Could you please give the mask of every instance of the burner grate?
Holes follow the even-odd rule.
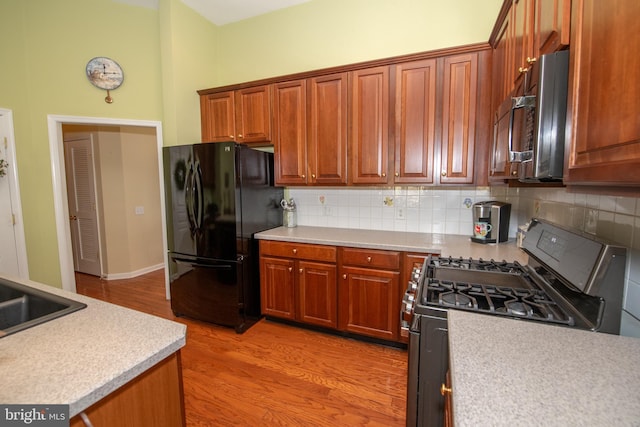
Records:
[[[556,323],[566,325],[575,325],[574,318],[568,314],[559,306],[543,291],[539,289],[525,289],[443,280],[431,278],[426,285],[426,291],[422,295],[422,305],[435,305],[447,308],[465,309],[471,311]]]

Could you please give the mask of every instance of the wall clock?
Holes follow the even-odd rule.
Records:
[[[88,62],[86,68],[86,73],[87,77],[92,84],[100,89],[107,90],[107,97],[105,98],[105,102],[112,103],[113,99],[110,95],[110,90],[114,90],[121,86],[124,78],[123,70],[117,62],[107,57],[95,57]]]

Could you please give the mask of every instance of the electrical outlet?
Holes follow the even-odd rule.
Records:
[[[404,208],[400,207],[396,207],[395,212],[396,219],[400,220],[404,220],[405,218],[405,213]]]
[[[143,215],[144,213],[144,207],[142,206],[136,206],[135,209],[135,214],[138,215]]]

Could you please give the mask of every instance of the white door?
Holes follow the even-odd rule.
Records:
[[[94,174],[93,147],[92,139],[94,135],[88,134],[79,134],[74,137],[65,136],[64,145],[69,217],[71,234],[74,266],[75,271],[97,276],[101,276],[101,266],[100,257]]]
[[[13,122],[11,110],[0,109],[0,274],[22,278],[28,278],[27,258],[20,199],[13,132]]]

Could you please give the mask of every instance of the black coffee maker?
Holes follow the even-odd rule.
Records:
[[[508,239],[511,204],[497,201],[485,201],[476,203],[472,206],[473,214],[473,234],[471,238],[472,241],[485,244],[488,243],[497,243],[507,241]]]

